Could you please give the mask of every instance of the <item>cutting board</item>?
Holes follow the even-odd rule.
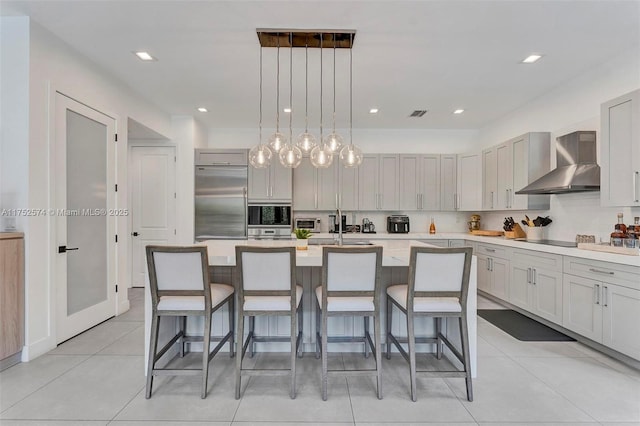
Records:
[[[636,248],[630,248],[610,246],[609,244],[583,243],[578,243],[578,248],[581,249],[595,251],[605,252],[619,254],[640,256],[640,250]]]
[[[470,232],[474,235],[485,236],[500,236],[504,235],[504,231],[486,230],[474,230]]]

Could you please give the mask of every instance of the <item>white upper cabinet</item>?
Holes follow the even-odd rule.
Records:
[[[550,195],[517,195],[516,192],[545,174],[550,170],[550,134],[546,132],[536,132],[522,135],[496,146],[484,150],[482,155],[483,179],[483,185],[482,210],[502,210],[549,209]]]
[[[600,157],[601,169],[601,205],[606,206],[640,206],[640,90],[635,91],[602,104],[601,113]]]
[[[440,155],[440,210],[447,211],[453,211],[458,209],[457,184],[457,156],[454,154]]]
[[[293,208],[298,211],[321,210],[335,210],[338,206],[338,188],[337,184],[338,176],[338,163],[334,160],[331,166],[325,169],[316,168],[308,161],[303,161],[293,172]]]
[[[399,169],[400,188],[399,197],[399,209],[404,211],[409,210],[429,210],[431,211],[440,209],[440,155],[402,154],[399,159],[400,164]]]
[[[482,209],[482,160],[481,153],[474,153],[458,154],[457,175],[457,210],[466,211],[476,211]]]
[[[369,154],[364,156],[363,163],[358,167],[359,203],[359,210],[363,211],[370,210],[382,210],[391,211],[398,210],[399,206],[399,156],[395,154]]]
[[[253,167],[249,167],[249,178],[248,201],[251,202],[292,202],[292,169],[283,167],[279,162],[272,159],[271,165],[267,168],[258,169]]]

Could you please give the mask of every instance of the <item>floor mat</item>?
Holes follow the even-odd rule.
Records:
[[[574,341],[576,340],[551,328],[515,311],[506,309],[500,310],[491,310],[477,310],[478,315],[504,331],[513,337],[521,341]]]

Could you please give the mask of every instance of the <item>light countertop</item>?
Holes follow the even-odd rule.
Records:
[[[473,235],[469,233],[446,232],[433,234],[423,233],[391,234],[384,232],[374,234],[350,233],[343,234],[344,240],[354,239],[371,241],[378,240],[415,240],[427,242],[430,240],[437,240],[462,239],[479,243],[484,243],[500,245],[510,247],[576,257],[640,267],[640,256],[625,255],[587,250],[575,248],[561,247],[540,244],[514,240],[503,237],[490,237]],[[325,239],[332,239],[334,234],[326,233],[313,234],[312,238]]]

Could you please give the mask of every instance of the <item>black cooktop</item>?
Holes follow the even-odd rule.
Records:
[[[535,240],[519,239],[515,239],[518,241],[522,241],[532,243],[547,245],[563,247],[577,247],[577,243],[569,241],[551,240]]]

